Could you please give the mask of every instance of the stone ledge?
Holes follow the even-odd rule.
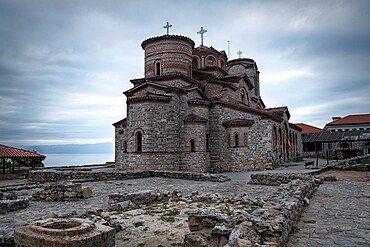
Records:
[[[0,200],[0,214],[8,213],[9,212],[18,210],[26,208],[29,206],[29,199],[27,198],[19,198],[21,199],[9,200]]]
[[[290,233],[301,215],[303,210],[309,203],[309,199],[321,182],[322,180],[309,175],[295,174],[251,174],[253,184],[274,185],[279,187],[279,191],[270,197],[260,198],[250,198],[246,195],[235,195],[227,197],[220,195],[210,195],[204,196],[193,194],[191,199],[196,201],[201,200],[219,202],[229,202],[231,207],[238,205],[249,205],[255,208],[252,212],[233,213],[231,209],[226,210],[230,215],[212,210],[201,209],[196,212],[190,213],[188,221],[190,230],[193,232],[185,236],[184,246],[191,246],[195,244],[198,246],[209,246],[209,244],[222,243],[226,246],[284,246],[288,239]],[[204,238],[205,234],[209,237]]]
[[[333,163],[327,166],[322,168],[318,171],[312,172],[309,174],[319,174],[328,171],[359,171],[370,172],[370,164],[357,164],[358,161],[361,161],[366,159],[370,159],[370,154],[366,155],[364,155],[355,157],[348,159],[343,160],[336,162]]]
[[[45,185],[43,189],[35,192],[32,196],[33,200],[57,201],[67,201],[81,199],[85,199],[91,197],[93,191],[88,187],[82,188],[81,183],[66,182],[62,181],[64,182],[59,182]]]
[[[217,174],[201,173],[182,172],[172,171],[152,171],[132,172],[110,171],[112,172],[98,171],[85,171],[81,170],[71,171],[45,170],[38,170],[36,171],[31,171],[29,175],[29,180],[33,182],[38,182],[42,183],[49,182],[54,182],[62,180],[78,180],[89,181],[120,180],[135,179],[140,178],[155,177],[159,177],[191,180],[198,181],[202,181],[223,182],[230,181],[230,178],[224,175]]]

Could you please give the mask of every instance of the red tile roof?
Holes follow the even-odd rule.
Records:
[[[40,158],[45,159],[46,157],[46,156],[38,154],[35,152],[25,150],[17,148],[7,146],[0,144],[0,158]]]
[[[276,115],[283,116],[285,112],[286,113],[288,117],[289,118],[290,118],[290,114],[288,110],[288,107],[286,106],[282,106],[280,107],[266,108],[265,110],[271,113],[278,114]]]
[[[120,126],[124,125],[123,126],[127,125],[127,118],[125,118],[121,120],[112,124],[112,125],[116,127]]]
[[[223,97],[228,91],[227,89],[222,91],[221,91],[217,93],[212,94],[210,97],[212,99],[219,99]]]
[[[172,100],[172,96],[168,95],[153,94],[148,92],[144,94],[127,97],[127,101],[130,102],[134,101],[147,100],[161,101],[165,101],[168,102]]]
[[[295,125],[302,129],[302,134],[311,133],[315,133],[326,132],[326,130],[313,126],[307,124],[301,123],[295,123]]]
[[[210,105],[211,103],[211,102],[207,100],[199,99],[195,98],[197,99],[192,99],[187,101],[187,102],[189,106],[194,105]]]
[[[370,124],[370,114],[360,114],[356,115],[349,115],[337,120],[331,122],[325,125],[328,125],[326,126],[337,125],[351,125],[366,124]]]
[[[237,119],[230,120],[223,122],[223,124],[225,127],[234,126],[250,126],[254,124],[254,120],[252,119],[247,119],[235,118]]]
[[[194,114],[190,114],[185,117],[184,122],[202,122],[206,123],[208,120],[200,116]]]

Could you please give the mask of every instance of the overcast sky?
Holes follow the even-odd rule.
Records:
[[[125,117],[126,111],[125,99],[122,92],[132,87],[130,79],[143,77],[143,51],[140,45],[142,41],[150,37],[165,34],[164,26],[168,20],[173,26],[170,30],[170,34],[180,34],[192,38],[198,47],[201,39],[197,33],[202,25],[207,31],[204,38],[204,44],[225,51],[230,40],[230,59],[237,58],[239,49],[243,52],[242,56],[256,60],[260,73],[261,95],[267,107],[288,105],[292,123],[302,122],[322,128],[334,116],[343,116],[351,114],[370,113],[370,0],[339,1],[246,1],[211,1],[141,1],[67,1],[30,1],[0,0],[0,143],[17,146],[39,144],[85,143],[114,142],[114,129],[111,124]]]

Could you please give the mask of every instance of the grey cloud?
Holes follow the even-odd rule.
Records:
[[[298,121],[321,125],[329,120],[331,115],[348,115],[356,111],[367,112],[370,101],[365,96],[370,91],[369,54],[370,32],[368,25],[370,18],[367,13],[370,6],[370,1],[241,1],[117,1],[15,1],[5,0],[0,2],[0,100],[0,140],[21,144],[26,141],[62,140],[112,138],[113,128],[110,124],[124,116],[124,99],[122,92],[130,87],[129,79],[143,76],[143,52],[139,44],[148,37],[164,34],[163,24],[169,20],[173,26],[171,33],[187,35],[199,45],[199,38],[196,32],[203,25],[208,31],[204,42],[220,50],[227,49],[227,41],[232,40],[232,58],[236,58],[236,52],[240,49],[246,57],[253,57],[259,65],[261,76],[280,72],[306,70],[310,73],[279,81],[261,82],[263,100],[270,106],[288,105],[292,113],[298,109]],[[306,114],[299,115],[299,109],[310,105]],[[94,100],[83,103],[78,97],[90,97]]]

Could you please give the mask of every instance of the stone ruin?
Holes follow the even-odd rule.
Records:
[[[105,225],[96,224],[89,220],[77,218],[61,219],[50,218],[45,220],[37,221],[29,225],[17,227],[14,232],[14,240],[17,246],[22,247],[37,247],[41,246],[46,247],[112,247],[115,245],[115,229]]]
[[[68,182],[59,182],[53,183],[46,185],[41,189],[32,195],[33,200],[57,201],[67,201],[79,199],[86,199],[92,196],[92,192],[91,188],[87,187],[82,188],[81,183]]]
[[[9,212],[18,210],[26,208],[29,206],[29,199],[25,197],[19,198],[17,196],[14,191],[8,194],[0,192],[0,214],[4,214]]]

